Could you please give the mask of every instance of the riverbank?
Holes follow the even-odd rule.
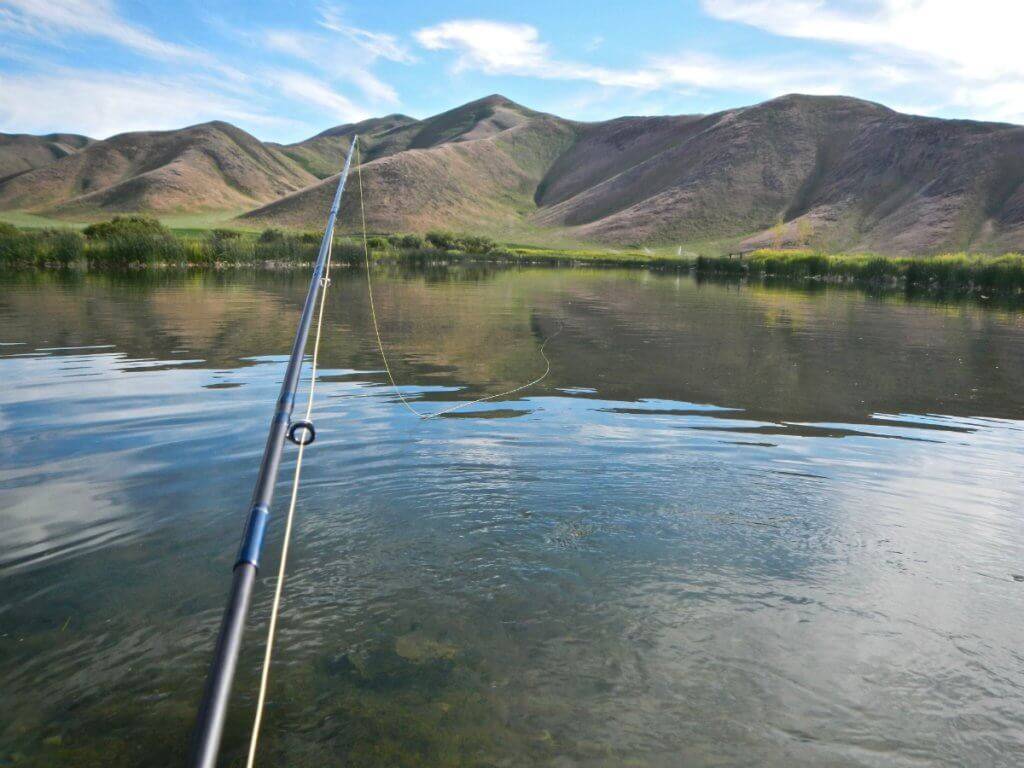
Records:
[[[899,257],[870,254],[833,254],[807,249],[764,249],[741,255],[711,256],[649,248],[605,249],[554,249],[498,243],[486,237],[435,232],[424,235],[373,235],[366,241],[374,262],[437,263],[464,261],[512,264],[577,265],[692,270],[701,275],[738,277],[747,279],[851,283],[877,287],[1010,295],[1024,293],[1024,254],[992,255],[963,253],[916,257]],[[294,267],[314,262],[322,234],[318,232],[289,232],[270,228],[259,233],[220,229],[176,233],[150,218],[130,216],[88,226],[84,229],[22,229],[0,222],[0,268],[11,270],[84,268],[94,270],[170,267],[226,268],[239,266],[262,267]],[[333,259],[340,264],[362,264],[364,253],[362,239],[337,237],[333,246]]]

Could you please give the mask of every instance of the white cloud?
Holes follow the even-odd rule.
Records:
[[[427,50],[453,50],[459,53],[455,70],[479,69],[489,74],[543,75],[551,70],[553,65],[546,45],[540,42],[537,29],[527,24],[515,24],[483,20],[453,20],[422,29],[415,33],[416,40]]]
[[[72,33],[104,38],[151,57],[168,59],[192,57],[198,55],[206,59],[205,55],[189,48],[162,40],[144,29],[128,22],[120,17],[110,0],[3,0],[0,17],[0,25],[27,34],[50,36]]]
[[[1024,4],[997,0],[976,0],[970,4],[954,0],[702,0],[704,9],[718,19],[755,26],[771,34],[843,45],[847,50],[825,57],[798,50],[782,56],[712,56],[695,52],[653,57],[634,68],[608,68],[557,57],[534,26],[481,19],[456,19],[420,29],[413,37],[427,50],[455,53],[454,71],[586,82],[607,88],[643,91],[700,91],[757,93],[769,97],[791,92],[862,95],[880,100],[936,104],[935,112],[956,111],[980,118],[1024,121],[1024,59],[1017,54],[1016,38],[1024,27]]]
[[[367,119],[373,115],[365,109],[357,106],[349,99],[333,90],[330,85],[318,79],[302,73],[290,70],[270,70],[265,73],[267,80],[282,91],[282,95],[324,108],[330,113],[333,118],[345,122],[353,122]]]
[[[58,70],[47,74],[0,75],[0,131],[45,133],[54,130],[71,130],[100,138],[127,131],[180,128],[184,125],[216,119],[233,120],[263,125],[281,125],[283,121],[252,109],[247,103],[206,88],[189,78],[175,77],[141,77],[82,70]]]
[[[1024,75],[1024,61],[1019,54],[1020,31],[1024,26],[1024,4],[1011,0],[870,0],[854,4],[830,0],[703,0],[704,9],[719,19],[741,22],[783,36],[826,41],[900,52],[933,61],[947,62],[965,76],[993,79],[1006,75]]]
[[[772,95],[787,91],[825,92],[837,85],[837,75],[824,76],[820,67],[805,75],[799,68],[782,66],[777,62],[768,67],[763,60],[749,63],[724,61],[714,57],[691,54],[651,59],[646,66],[628,69],[613,69],[560,59],[552,55],[549,46],[541,40],[537,29],[529,25],[480,20],[454,20],[419,30],[414,37],[427,50],[448,50],[456,53],[455,71],[477,70],[492,75],[509,75],[590,82],[603,87],[653,91],[667,88],[734,89],[740,84],[745,89]]]
[[[355,85],[372,101],[390,104],[398,103],[398,95],[393,87],[379,79],[368,67],[372,63],[372,59],[354,57],[351,50],[339,46],[333,41],[323,36],[288,30],[267,30],[264,35],[264,43],[270,49],[287,55],[311,65],[329,78],[347,80]]]
[[[1024,103],[1019,96],[1024,88],[1024,60],[1019,53],[1020,30],[1024,28],[1024,3],[1014,0],[869,0],[856,3],[827,0],[701,0],[705,11],[719,19],[746,24],[780,36],[827,42],[871,52],[879,86],[911,85],[929,91],[948,105],[963,108],[977,117],[1024,121]]]
[[[367,118],[373,113],[336,88],[335,81],[348,81],[370,102],[393,104],[399,99],[395,90],[369,69],[377,59],[408,63],[413,58],[395,37],[343,24],[335,11],[325,10],[320,33],[302,33],[276,30],[257,34],[230,27],[239,43],[259,43],[310,65],[304,72],[262,61],[257,68],[231,66],[229,53],[213,53],[165,40],[120,15],[114,0],[0,0],[0,57],[27,65],[26,73],[0,76],[0,124],[7,130],[30,131],[74,130],[101,137],[122,131],[171,128],[215,118],[286,129],[293,139],[299,121],[280,117],[282,102],[307,114],[325,113],[315,124],[299,131],[322,128],[321,120],[353,121]],[[99,38],[152,60],[159,73],[147,76],[61,67],[41,52],[81,38]],[[17,48],[19,42],[30,43],[37,49],[30,54]],[[215,18],[205,22],[216,29]]]
[[[415,60],[406,47],[401,44],[395,36],[358,28],[344,23],[342,15],[338,9],[331,7],[322,8],[322,15],[318,25],[324,28],[340,34],[360,48],[363,54],[374,60],[382,58],[390,61],[402,63],[411,63]]]

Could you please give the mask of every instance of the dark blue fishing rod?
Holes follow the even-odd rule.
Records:
[[[189,765],[193,768],[214,768],[223,732],[230,695],[264,538],[285,440],[306,445],[315,439],[314,425],[304,420],[293,421],[292,416],[309,332],[317,298],[331,251],[334,227],[358,137],[353,138],[334,197],[271,424],[238,556],[233,568],[233,581],[196,723]]]

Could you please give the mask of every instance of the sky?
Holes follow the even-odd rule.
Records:
[[[227,120],[265,140],[295,142],[337,124],[393,113],[423,118],[494,92],[532,108],[579,120],[599,120],[623,115],[705,113],[754,103],[787,93],[846,94],[881,102],[901,111],[936,116],[1024,123],[1024,58],[1019,52],[1024,15],[1023,0],[644,0],[635,3],[564,0],[502,2],[421,0],[358,2],[207,0],[130,2],[126,0],[0,0],[0,132],[74,132],[100,138],[127,131],[177,128],[214,119]]]

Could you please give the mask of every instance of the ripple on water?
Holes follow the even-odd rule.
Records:
[[[1021,423],[1024,335],[1012,312],[870,299],[854,292],[742,289],[626,272],[535,270],[381,276],[383,330],[404,395],[431,409],[474,399],[535,377],[539,339],[565,328],[549,345],[551,380],[514,401],[492,401],[425,422],[404,409],[385,382],[367,324],[363,282],[343,269],[332,289],[317,406],[318,440],[307,455],[262,750],[268,765],[1014,765],[1024,733],[1024,622],[1010,609],[1022,596]],[[143,766],[153,753],[181,762],[304,280],[252,274],[208,281],[201,277],[7,285],[0,313],[0,600],[0,762],[15,753],[28,764]],[[278,515],[272,521],[224,759],[237,760],[244,749],[281,533]]]

